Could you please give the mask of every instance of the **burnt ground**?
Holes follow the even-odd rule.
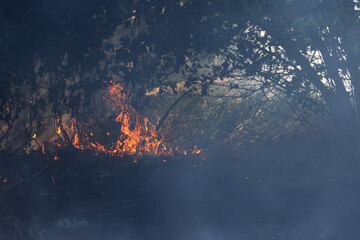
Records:
[[[210,240],[247,239],[358,239],[360,235],[360,185],[355,174],[347,172],[338,165],[329,163],[332,154],[321,146],[311,143],[300,145],[295,142],[288,141],[284,144],[246,146],[246,150],[231,151],[222,149],[207,150],[205,161],[199,156],[168,158],[144,157],[138,158],[136,164],[128,164],[126,160],[85,152],[62,150],[60,160],[50,163],[41,154],[35,153],[31,155],[16,155],[1,153],[1,174],[0,239],[93,240],[138,239],[172,239],[176,240],[189,239]]]

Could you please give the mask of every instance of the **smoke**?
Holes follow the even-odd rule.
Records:
[[[355,177],[348,179],[345,173],[332,165],[321,165],[316,156],[323,156],[322,149],[317,145],[312,149],[308,146],[299,147],[299,142],[295,142],[278,148],[257,145],[253,150],[233,152],[225,152],[219,149],[208,151],[206,160],[193,166],[195,156],[179,159],[152,159],[148,157],[139,158],[136,166],[123,166],[115,163],[116,159],[91,155],[80,154],[75,157],[71,154],[63,156],[61,160],[55,162],[53,174],[56,184],[47,178],[24,185],[26,199],[31,202],[33,211],[40,221],[32,224],[31,231],[41,236],[39,239],[57,240],[104,239],[113,240],[118,239],[139,240],[166,239],[181,240],[194,239],[207,240],[218,239],[223,240],[242,239],[246,240],[275,239],[281,240],[298,239],[357,239],[360,233],[359,179]],[[303,148],[313,157],[306,158]],[[24,202],[19,200],[19,209]],[[314,149],[321,151],[319,155]],[[31,197],[38,200],[32,202]],[[300,139],[303,145],[305,139]],[[323,163],[328,164],[331,159]]]
[[[247,240],[274,239],[284,240],[293,239],[355,239],[360,232],[357,226],[360,220],[359,194],[354,192],[355,185],[347,183],[340,179],[323,180],[323,176],[317,178],[318,182],[313,182],[314,178],[300,182],[275,182],[270,179],[262,180],[254,176],[247,178],[233,167],[225,167],[227,159],[209,158],[206,166],[194,168],[189,162],[170,162],[166,165],[156,164],[144,164],[130,170],[124,176],[104,182],[94,191],[80,193],[63,203],[65,207],[61,212],[67,219],[84,219],[89,222],[88,226],[63,228],[45,223],[43,237],[50,240],[77,239],[129,239],[163,239],[184,240],[188,239],[213,240],[243,239]],[[223,168],[218,167],[221,160]]]

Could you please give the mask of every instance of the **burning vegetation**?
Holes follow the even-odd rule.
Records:
[[[54,135],[49,139],[39,138],[35,132],[32,137],[32,143],[33,147],[26,150],[40,150],[43,154],[47,154],[45,146],[50,146],[54,148],[69,147],[73,147],[80,150],[91,150],[100,153],[105,153],[113,156],[136,155],[151,155],[172,156],[177,155],[200,154],[202,150],[196,146],[188,150],[178,147],[173,148],[166,146],[165,141],[167,137],[159,135],[156,129],[156,125],[150,122],[148,118],[143,116],[134,109],[130,103],[131,99],[125,89],[117,83],[110,81],[110,85],[101,96],[102,105],[107,109],[111,111],[110,115],[110,119],[105,119],[94,121],[98,124],[93,124],[94,120],[85,121],[81,121],[75,117],[70,117],[67,115],[58,117],[54,119]],[[54,160],[59,159],[55,155]]]
[[[360,153],[360,1],[309,0],[301,1],[216,0],[206,1],[185,0],[89,1],[84,4],[80,1],[15,0],[0,2],[0,163],[0,239],[38,240],[51,239],[277,239],[358,239],[360,235],[359,179]]]

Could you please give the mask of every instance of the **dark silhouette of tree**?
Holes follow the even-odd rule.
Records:
[[[300,3],[296,1],[269,1],[268,5],[257,5],[256,10],[256,15],[249,19],[246,27],[239,30],[239,34],[233,37],[224,54],[224,63],[219,71],[219,75],[235,77],[251,77],[262,83],[262,87],[275,92],[284,92],[289,96],[296,96],[299,100],[312,99],[324,104],[329,115],[336,133],[338,143],[342,157],[355,159],[359,140],[359,88],[358,84],[359,68],[359,48],[356,39],[359,33],[359,11],[357,3],[350,1],[329,1],[304,1]],[[317,107],[314,100],[311,107]]]
[[[355,159],[359,141],[359,108],[360,104],[359,61],[359,45],[357,41],[359,30],[359,13],[357,3],[353,1],[336,1],[332,0],[318,1],[307,0],[300,2],[288,0],[226,1],[192,0],[176,1],[169,0],[117,1],[102,1],[94,0],[83,3],[71,1],[18,1],[2,2],[0,10],[1,44],[1,93],[2,109],[1,120],[11,127],[19,116],[19,111],[25,109],[29,111],[27,122],[39,121],[39,113],[49,106],[55,116],[68,112],[79,114],[89,107],[89,100],[98,89],[109,84],[109,80],[114,78],[133,92],[139,100],[147,89],[158,87],[162,89],[169,87],[176,91],[176,82],[170,77],[175,75],[189,87],[196,85],[205,96],[208,89],[218,79],[231,79],[236,80],[227,87],[238,90],[246,97],[258,92],[267,96],[284,96],[294,99],[314,112],[325,110],[331,119],[343,153]],[[48,90],[44,96],[38,91],[45,86]],[[1,133],[2,141],[8,133]],[[215,57],[217,61],[206,61]],[[28,129],[27,138],[32,134]]]

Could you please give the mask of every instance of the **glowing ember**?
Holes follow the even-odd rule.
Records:
[[[202,150],[203,149],[198,149],[196,145],[194,147],[194,151],[193,149],[192,154],[200,154]],[[185,155],[186,155],[186,154],[185,153]]]

